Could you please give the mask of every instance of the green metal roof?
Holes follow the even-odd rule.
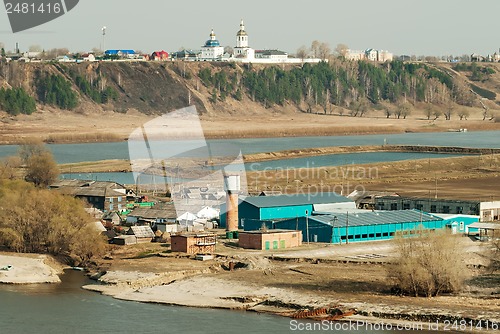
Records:
[[[354,202],[350,199],[335,193],[318,193],[316,194],[293,194],[274,196],[261,196],[247,197],[241,200],[259,208],[279,207],[319,204],[339,203]]]
[[[340,213],[338,214],[323,215],[313,216],[308,219],[314,220],[327,225],[335,225],[335,227],[346,227],[347,217],[348,215],[348,226],[362,226],[373,225],[390,224],[416,222],[441,221],[442,219],[432,215],[416,210],[397,210],[395,211],[376,211],[358,212],[351,214]],[[334,217],[338,217],[334,223]]]

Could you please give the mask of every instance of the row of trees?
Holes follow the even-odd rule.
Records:
[[[396,61],[380,65],[363,61],[355,62],[336,59],[329,62],[321,62],[317,64],[307,64],[287,70],[276,66],[265,67],[259,70],[253,70],[251,65],[247,65],[245,70],[241,73],[225,66],[213,74],[209,68],[202,69],[198,74],[203,84],[212,90],[212,101],[216,102],[218,96],[222,101],[227,95],[240,96],[243,91],[253,100],[261,103],[266,107],[292,102],[299,106],[305,103],[308,113],[315,107],[321,107],[325,113],[332,112],[332,106],[339,106],[353,110],[352,115],[364,116],[370,104],[377,104],[383,101],[392,103],[413,102],[426,102],[432,104],[444,104],[452,102],[469,106],[473,103],[474,97],[464,82],[459,82],[446,73],[425,64],[410,64]],[[400,115],[405,115],[405,107],[402,107]]]
[[[93,230],[90,217],[85,211],[82,204],[79,200],[46,189],[36,188],[31,184],[21,180],[0,180],[0,245],[17,252],[38,253],[46,253],[71,257],[78,264],[86,264],[95,256],[102,254],[105,250],[105,243],[97,231]]]
[[[37,69],[35,74],[34,89],[39,102],[57,107],[62,109],[71,110],[78,106],[79,102],[77,93],[73,90],[72,83],[59,74],[50,74]],[[76,70],[71,70],[69,73],[79,90],[95,102],[104,104],[109,102],[118,98],[118,92],[113,88],[107,84],[107,78],[100,74],[94,75],[89,80],[76,72]],[[0,109],[1,109],[12,115],[25,114],[30,114],[36,111],[36,100],[23,87],[18,88],[0,88]],[[61,66],[62,71],[66,70]]]
[[[61,75],[51,74],[43,74],[38,70],[35,82],[38,98],[40,102],[58,107],[64,109],[70,110],[75,108],[78,104],[77,94],[72,90],[71,83],[63,78]]]
[[[0,162],[0,245],[17,252],[44,253],[66,256],[78,265],[88,264],[94,257],[102,255],[106,250],[106,242],[93,227],[91,217],[85,212],[83,203],[79,200],[47,189],[48,185],[56,180],[59,174],[57,166],[50,152],[41,143],[31,142],[21,146],[17,157],[10,157]]]
[[[0,90],[0,109],[1,109],[12,115],[25,114],[30,114],[36,111],[36,106],[35,99],[28,94],[23,88],[10,88],[6,89],[2,87]]]

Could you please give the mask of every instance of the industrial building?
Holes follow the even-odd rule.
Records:
[[[216,234],[210,233],[201,233],[197,234],[193,233],[187,234],[171,235],[171,250],[174,252],[181,252],[191,254],[210,254],[215,252],[216,244]]]
[[[481,202],[480,205],[480,211],[481,221],[486,222],[495,221],[499,221],[500,219],[500,201],[493,201],[489,202]]]
[[[433,216],[443,219],[443,225],[450,229],[453,234],[469,234],[470,230],[470,226],[480,221],[480,217],[476,215],[452,214],[433,214]]]
[[[446,228],[450,221],[433,215],[414,210],[394,211],[370,211],[360,212],[359,210],[354,213],[342,213],[319,215],[274,221],[263,221],[259,223],[270,229],[275,228],[280,229],[299,230],[303,233],[303,242],[343,243],[389,239],[394,237],[398,231],[408,235],[414,234],[420,229],[433,230]],[[250,230],[256,227],[249,223],[247,227]]]
[[[480,213],[480,201],[451,200],[431,198],[419,198],[396,196],[376,196],[372,199],[374,200],[374,210],[410,210],[414,209],[430,213],[456,214],[479,215]]]
[[[319,193],[315,194],[301,194],[273,196],[263,196],[247,197],[239,201],[238,209],[239,213],[238,228],[248,230],[245,226],[247,223],[273,220],[309,216],[314,212],[322,212],[336,210],[356,210],[355,203],[350,199],[335,193]],[[226,205],[222,205],[221,210],[221,226],[226,226]]]
[[[239,246],[246,249],[271,250],[284,249],[296,247],[300,246],[302,243],[302,231],[275,229],[273,230],[261,230],[242,232],[239,233]]]

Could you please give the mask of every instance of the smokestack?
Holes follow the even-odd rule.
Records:
[[[226,211],[227,209],[226,218],[226,231],[231,232],[238,231],[238,223],[239,219],[238,210],[238,203],[240,188],[240,175],[224,175],[224,185],[226,193]]]

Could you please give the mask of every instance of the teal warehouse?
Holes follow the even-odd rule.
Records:
[[[249,196],[239,201],[239,229],[249,230],[244,226],[247,224],[252,225],[256,222],[272,220],[292,218],[309,216],[316,212],[320,212],[336,210],[356,210],[355,202],[350,199],[335,193],[318,193],[316,194],[300,194],[272,196]],[[226,227],[226,207],[224,203],[221,206],[221,226]]]
[[[415,234],[418,229],[430,230],[443,229],[448,222],[439,217],[421,212],[416,210],[401,210],[399,211],[358,211],[351,213],[340,213],[319,215],[274,221],[260,222],[265,224],[269,228],[301,230],[303,235],[304,242],[339,243],[367,241],[389,239],[393,238],[397,232],[401,232],[407,235]],[[248,226],[248,228],[253,228],[256,226]]]

